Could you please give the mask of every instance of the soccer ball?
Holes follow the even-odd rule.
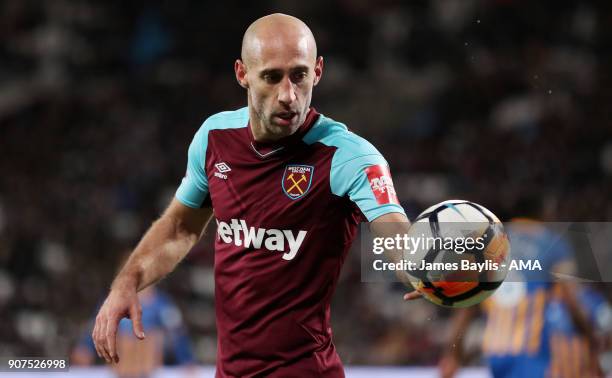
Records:
[[[407,269],[406,272],[413,287],[427,299],[435,304],[448,307],[466,307],[479,303],[488,297],[501,285],[507,274],[507,268],[510,255],[510,245],[508,237],[499,219],[490,211],[479,204],[462,200],[448,200],[430,207],[423,212],[416,218],[408,232],[408,237],[421,242],[413,244],[415,248],[404,251],[404,259],[412,262],[413,269]]]

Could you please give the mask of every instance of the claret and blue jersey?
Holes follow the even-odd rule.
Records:
[[[190,146],[187,173],[176,194],[176,198],[185,205],[194,208],[212,206],[217,223],[215,251],[216,308],[218,335],[217,376],[343,376],[342,366],[331,339],[329,307],[343,261],[362,220],[371,221],[384,214],[395,212],[404,213],[396,197],[387,162],[370,143],[350,131],[343,125],[311,109],[304,123],[294,134],[275,143],[260,143],[254,140],[250,130],[248,108],[219,113],[208,118],[196,134]]]

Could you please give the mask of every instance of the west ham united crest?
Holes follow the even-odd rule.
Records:
[[[305,165],[288,165],[285,169],[282,182],[282,188],[284,192],[290,199],[295,200],[301,198],[307,193],[311,186],[313,173],[314,173],[314,167]]]

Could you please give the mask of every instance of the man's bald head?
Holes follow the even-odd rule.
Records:
[[[300,19],[283,14],[273,14],[258,19],[248,27],[243,39],[241,59],[235,60],[234,67],[237,81],[247,92],[250,126],[256,141],[274,141],[292,134],[303,124],[310,109],[313,89],[321,79],[323,70],[323,57],[317,57],[316,43],[311,31]]]
[[[294,49],[296,54],[305,54],[315,62],[317,55],[317,51],[315,39],[311,31],[305,23],[296,17],[278,13],[265,16],[253,22],[247,29],[244,35],[242,43],[241,56],[242,60],[247,66],[256,62],[260,62],[266,49]]]

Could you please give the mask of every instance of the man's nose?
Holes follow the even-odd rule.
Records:
[[[278,101],[284,105],[289,105],[296,100],[296,92],[294,87],[294,83],[291,81],[289,77],[285,77],[279,85]]]

